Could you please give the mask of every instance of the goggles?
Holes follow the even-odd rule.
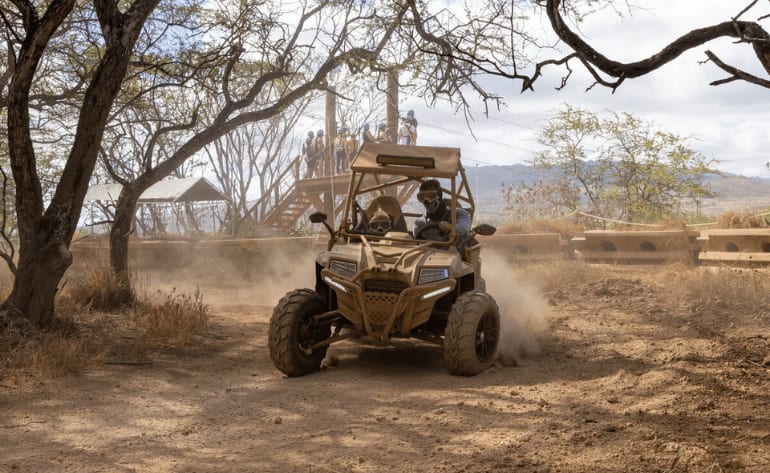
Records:
[[[420,202],[425,203],[431,203],[436,200],[440,197],[439,191],[431,190],[422,191],[418,192],[417,197]]]
[[[369,226],[371,231],[384,234],[390,231],[391,225],[389,219],[384,219],[382,220],[375,220],[371,222]]]

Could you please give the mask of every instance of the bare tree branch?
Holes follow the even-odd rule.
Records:
[[[748,73],[742,70],[729,65],[720,60],[712,51],[708,50],[705,53],[709,60],[726,72],[732,75],[731,77],[711,82],[710,85],[715,86],[735,81],[736,80],[741,80],[761,86],[770,89],[770,80],[760,78],[754,75]]]
[[[672,61],[685,52],[717,38],[728,37],[738,38],[740,42],[751,43],[758,61],[770,75],[770,35],[757,22],[738,21],[737,19],[756,4],[756,0],[752,2],[732,20],[706,27],[695,29],[681,36],[650,57],[632,63],[622,63],[607,57],[599,52],[567,26],[561,11],[562,0],[546,0],[546,11],[554,31],[578,56],[594,77],[597,83],[615,90],[625,79],[639,77],[655,70]],[[768,82],[710,57],[717,65],[734,76],[728,80],[717,81],[711,85],[716,85],[738,79],[747,81],[766,88]],[[608,75],[619,79],[614,82],[603,79],[593,70],[591,66]],[[536,75],[544,65],[554,63],[545,60],[536,67]],[[527,85],[531,87],[531,80]]]

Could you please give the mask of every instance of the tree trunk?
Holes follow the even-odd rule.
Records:
[[[110,236],[110,266],[118,283],[119,293],[115,295],[115,302],[119,305],[131,304],[135,298],[129,275],[129,264],[128,257],[129,239],[131,232],[137,204],[140,193],[129,186],[124,186],[116,204],[114,221],[111,227]]]
[[[3,308],[23,317],[39,327],[50,326],[54,319],[54,300],[59,284],[65,272],[72,262],[72,256],[68,248],[69,241],[63,241],[50,236],[39,241],[31,242],[19,253],[19,262],[12,291],[3,304]]]

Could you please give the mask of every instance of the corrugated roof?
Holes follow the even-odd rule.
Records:
[[[206,178],[186,178],[161,181],[148,188],[140,197],[138,202],[191,202],[225,200],[224,195],[211,184]],[[116,201],[122,188],[121,184],[103,184],[89,187],[84,201]]]

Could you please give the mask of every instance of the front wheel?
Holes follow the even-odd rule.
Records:
[[[329,324],[319,325],[313,317],[326,311],[326,307],[324,301],[317,293],[309,289],[297,289],[286,294],[278,303],[274,310],[270,321],[268,345],[271,359],[276,367],[289,377],[301,376],[319,370],[328,349],[328,345],[316,348],[311,348],[316,344],[330,337],[331,330]]]
[[[444,357],[450,373],[457,375],[472,376],[482,372],[489,368],[494,361],[499,339],[500,327],[500,318],[498,306],[490,295],[481,291],[469,291],[457,298],[450,311],[445,331],[444,350]]]

